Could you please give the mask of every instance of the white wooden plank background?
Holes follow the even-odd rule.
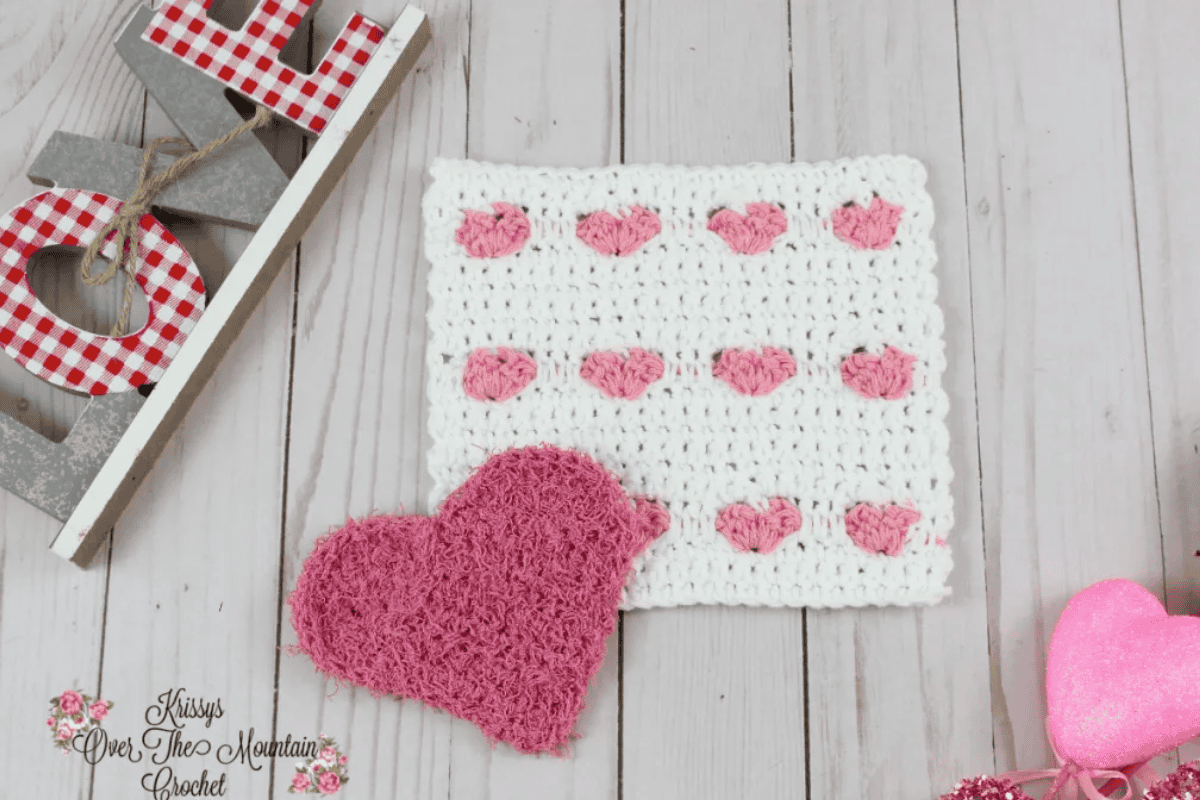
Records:
[[[47,698],[72,685],[116,701],[112,727],[140,734],[141,711],[169,686],[223,701],[227,713],[207,734],[223,741],[243,730],[333,734],[352,756],[347,798],[931,798],[973,772],[1046,765],[1041,678],[1049,633],[1069,594],[1104,576],[1130,576],[1163,594],[1174,613],[1200,613],[1200,379],[1191,364],[1197,328],[1200,170],[1195,144],[1200,65],[1194,42],[1200,14],[1188,0],[1086,3],[823,0],[427,0],[435,41],[183,425],[90,570],[80,571],[45,551],[57,524],[25,503],[0,493],[0,769],[24,795],[109,799],[139,796],[143,766],[104,762],[92,770],[50,746],[43,720]],[[348,515],[403,509],[425,513],[423,350],[426,264],[419,250],[419,202],[431,157],[444,155],[533,164],[813,160],[873,152],[908,152],[927,163],[936,207],[941,306],[946,314],[956,511],[954,597],[932,610],[824,611],[694,608],[626,613],[585,711],[574,759],[529,758],[487,744],[473,726],[421,707],[323,683],[307,663],[280,650],[295,641],[282,602],[315,538]],[[0,203],[5,209],[34,192],[23,171],[56,128],[136,144],[171,128],[108,45],[135,0],[0,0]],[[83,406],[0,359],[0,410],[60,438]],[[294,56],[312,63],[353,9],[390,23],[401,0],[327,0]],[[243,234],[174,223],[215,279],[246,242]],[[260,771],[231,767],[232,797],[282,797],[293,766],[286,758]],[[84,293],[83,319],[103,330],[114,314],[115,292]],[[63,262],[40,286],[64,306],[81,295]],[[216,10],[227,23],[244,18],[249,0],[228,0]],[[299,140],[273,134],[274,152],[295,163]]]

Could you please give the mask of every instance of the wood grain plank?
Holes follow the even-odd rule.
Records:
[[[109,593],[103,680],[106,696],[118,703],[110,727],[138,739],[147,726],[144,711],[166,691],[177,688],[211,702],[220,699],[225,714],[211,724],[182,720],[184,738],[236,744],[240,733],[253,727],[258,738],[267,739],[273,715],[279,552],[294,269],[285,269],[197,400],[121,518],[115,536]],[[211,298],[253,234],[166,216],[165,220],[197,260]],[[206,770],[211,781],[227,773],[227,792],[233,796],[266,795],[271,771],[218,763],[214,754],[167,761],[173,779],[194,781]],[[138,764],[109,759],[96,766],[92,798],[119,798],[141,790],[143,776],[164,769],[147,758]],[[145,127],[145,138],[179,134],[160,107],[150,98]],[[302,150],[299,133],[274,130],[276,155],[295,166]],[[219,12],[248,12],[254,0],[225,0]]]
[[[90,770],[80,757],[64,758],[49,742],[49,730],[35,725],[45,716],[49,698],[71,687],[95,694],[99,677],[106,581],[107,544],[92,570],[83,572],[46,551],[60,523],[8,493],[0,493],[0,704],[8,723],[0,727],[0,768],[46,794],[65,798],[86,796]],[[10,8],[4,13],[5,33],[0,39],[0,145],[0,204],[5,210],[39,191],[24,177],[28,165],[52,133],[59,129],[135,144],[140,136],[144,104],[140,86],[124,69],[109,43],[134,1],[84,2],[80,0],[50,0],[34,7]],[[47,436],[64,436],[86,401],[49,386],[4,356],[0,358],[0,413],[9,413]]]
[[[596,2],[565,5],[548,0],[477,0],[472,4],[470,60],[471,82],[467,157],[492,162],[586,167],[619,161],[620,9],[616,2]],[[606,659],[588,689],[585,711],[578,722],[570,759],[530,758],[504,746],[491,750],[477,733],[455,736],[452,752],[457,795],[464,797],[519,798],[537,797],[614,798],[618,796],[619,639],[616,633],[608,639]]]
[[[468,4],[445,2],[427,8],[436,37],[431,52],[382,125],[371,163],[349,177],[342,204],[327,208],[327,223],[306,239],[300,285],[300,314],[296,361],[296,393],[293,410],[287,567],[289,586],[317,534],[351,514],[407,509],[426,513],[424,354],[427,263],[418,253],[419,207],[429,161],[435,155],[587,165],[615,157],[615,94],[619,23],[616,5],[579,7],[560,14],[550,2],[473,3],[468,43]],[[356,790],[366,797],[420,796],[616,796],[616,661],[611,657],[591,691],[573,760],[523,757],[504,745],[493,749],[472,725],[393,698],[375,700],[365,692],[344,689],[330,699],[304,659],[288,659],[281,674],[281,721],[291,715],[286,696],[306,697],[300,713],[317,714],[330,732],[339,727],[367,758],[357,761]],[[385,20],[396,12],[382,3],[370,16]],[[465,66],[471,71],[469,129]],[[288,625],[284,642],[294,641]]]
[[[1039,3],[1024,1],[958,4],[970,258],[973,287],[988,597],[997,769],[1033,768],[1054,763],[1042,730],[1046,644],[1068,597],[1095,581],[1118,576],[1136,580],[1161,593],[1163,581],[1130,176],[1119,22],[1116,5]]]
[[[805,788],[803,616],[802,610],[731,607],[686,607],[624,613],[622,727],[623,794],[625,798],[801,797]],[[787,3],[773,0],[695,4],[681,0],[628,0],[625,5],[625,156],[627,162],[728,163],[787,161],[791,153]]]
[[[435,156],[465,154],[469,4],[464,0],[438,0],[419,4],[430,18],[433,40],[307,234],[301,247],[283,564],[286,591],[290,591],[316,537],[352,516],[404,510],[423,512],[430,485],[425,470],[424,324],[426,263],[419,253],[420,205],[429,161]],[[322,679],[305,657],[284,653],[278,675],[277,730],[323,732],[335,737],[349,757],[350,790],[359,798],[444,797],[452,794],[452,740],[473,733],[444,714]],[[314,53],[319,59],[343,20],[356,8],[387,27],[406,5],[402,0],[329,0],[323,4],[316,29]],[[277,794],[295,771],[289,759],[274,764]],[[283,647],[296,642],[286,605],[280,621]]]
[[[144,91],[114,51],[110,43],[135,4],[134,0],[112,0],[87,4],[79,0],[56,0],[46,5],[5,14],[6,32],[0,40],[0,118],[5,135],[0,162],[0,203],[5,211],[42,190],[29,182],[25,172],[52,133],[58,129],[130,144],[140,144]],[[9,358],[0,359],[0,410],[52,439],[61,441],[86,405],[87,398],[57,389],[33,376]],[[87,324],[100,326],[113,315],[118,288],[115,284],[93,293],[91,310],[79,312]],[[57,308],[70,304],[73,283],[68,270],[53,270],[60,275],[36,287],[50,290],[45,302]]]
[[[1200,278],[1194,266],[1200,261],[1200,234],[1187,215],[1200,208],[1200,156],[1194,144],[1200,113],[1193,100],[1200,91],[1200,58],[1191,35],[1200,27],[1200,7],[1193,3],[1126,0],[1121,5],[1132,162],[1135,193],[1151,407],[1168,610],[1175,614],[1200,614],[1200,502],[1200,373],[1191,368],[1193,344],[1200,336],[1200,321],[1194,311],[1200,301]],[[1200,743],[1193,743],[1180,750],[1181,760],[1200,759]]]
[[[808,161],[886,152],[907,153],[926,163],[937,219],[933,234],[939,257],[939,303],[945,315],[948,370],[942,382],[951,402],[948,424],[951,438],[956,524],[951,542],[956,564],[951,577],[952,597],[929,609],[818,610],[808,613],[808,638],[811,798],[932,797],[950,789],[960,777],[993,771],[986,604],[984,583],[969,272],[960,129],[954,6],[949,0],[893,0],[885,4],[858,2],[792,3],[796,160]]]

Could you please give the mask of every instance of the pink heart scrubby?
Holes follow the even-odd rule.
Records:
[[[587,684],[604,658],[605,641],[615,628],[618,602],[634,556],[668,527],[667,511],[649,500],[629,497],[614,477],[588,456],[545,446],[505,452],[490,459],[445,501],[436,516],[376,516],[354,521],[316,543],[289,598],[298,645],[326,675],[382,693],[417,699],[475,723],[492,739],[508,742],[522,752],[564,752],[583,703]]]
[[[1094,585],[1074,596],[1062,614],[1051,640],[1047,671],[1047,694],[1051,733],[1060,755],[1086,768],[1118,768],[1140,762],[1174,748],[1200,734],[1200,617],[1169,616],[1159,600],[1144,587],[1126,580],[1109,580]]]

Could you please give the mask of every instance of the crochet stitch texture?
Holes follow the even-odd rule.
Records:
[[[580,454],[549,447],[518,449],[494,456],[449,497],[435,516],[373,516],[355,520],[316,542],[288,599],[299,647],[325,675],[381,693],[416,699],[476,724],[490,739],[508,742],[522,752],[566,752],[591,679],[604,658],[606,640],[616,628],[618,600],[634,555],[668,526],[668,515],[650,499],[628,496],[616,479],[596,462]]]
[[[432,502],[440,501],[492,453],[543,442],[587,453],[618,474],[627,490],[664,500],[672,526],[638,558],[621,603],[624,609],[701,603],[823,607],[928,604],[945,597],[952,560],[946,540],[953,524],[941,312],[936,303],[935,250],[930,234],[934,214],[923,165],[908,156],[876,156],[821,163],[732,167],[616,166],[594,169],[530,168],[438,159],[424,201],[424,240],[430,268],[427,354]],[[747,549],[721,512],[741,505],[764,514],[778,498],[794,505],[802,518],[774,532],[767,547]],[[495,363],[503,347],[524,354],[536,364],[536,376],[497,399],[477,399],[466,389],[483,379],[472,366]],[[617,366],[639,349],[663,360],[642,391],[610,391],[595,383],[596,354]],[[596,240],[585,220],[627,220],[634,212],[645,219],[633,248]],[[846,514],[863,505],[907,510],[887,519],[906,523],[872,535],[858,518],[847,531]],[[490,243],[505,224],[516,233],[501,243]],[[884,533],[887,547],[863,547]]]

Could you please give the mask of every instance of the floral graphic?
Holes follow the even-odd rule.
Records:
[[[306,762],[298,762],[288,792],[330,795],[337,793],[349,780],[346,767],[348,758],[338,750],[335,740],[321,733],[320,740],[320,749],[316,757]]]
[[[112,702],[90,697],[74,690],[66,690],[59,696],[51,699],[50,715],[46,721],[47,727],[51,730],[54,743],[66,755],[70,753],[72,741],[76,735],[85,735],[99,726],[113,706]]]

